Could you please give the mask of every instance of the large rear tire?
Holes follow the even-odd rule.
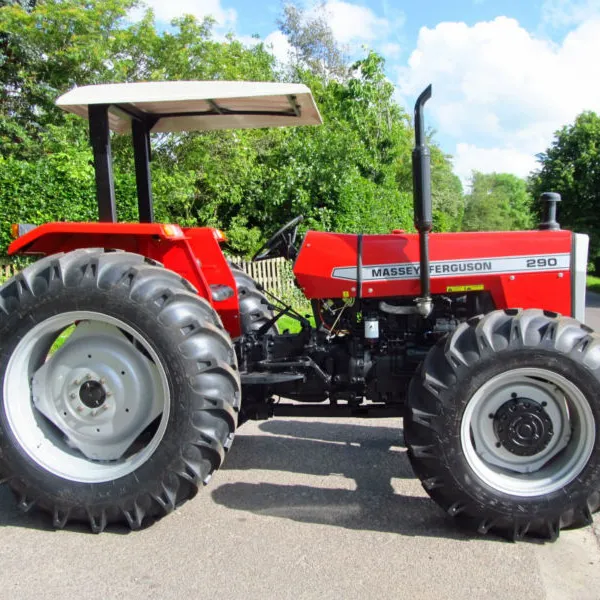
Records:
[[[139,528],[146,517],[160,517],[193,496],[219,466],[233,438],[240,401],[240,384],[233,344],[212,307],[182,277],[139,255],[93,249],[46,257],[30,266],[0,288],[0,479],[11,487],[22,510],[36,508],[52,515],[54,527],[63,528],[69,521],[86,522],[94,532],[101,532],[109,523],[126,522],[133,529]]]
[[[537,310],[506,310],[471,319],[431,349],[422,366],[411,382],[405,426],[405,437],[412,466],[427,492],[447,513],[483,534],[492,531],[516,540],[528,535],[555,540],[562,528],[578,527],[592,523],[592,513],[600,508],[600,336],[573,319]]]

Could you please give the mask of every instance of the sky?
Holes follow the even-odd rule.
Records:
[[[352,57],[364,55],[364,47],[375,50],[385,58],[387,75],[396,88],[396,100],[410,112],[417,96],[430,82],[433,86],[433,96],[426,106],[426,124],[435,130],[435,139],[452,158],[455,171],[466,185],[473,170],[485,172],[506,172],[525,177],[538,166],[535,155],[546,150],[552,142],[555,131],[571,122],[584,110],[600,111],[600,0],[326,0],[325,15],[334,35]],[[200,18],[211,14],[217,21],[216,33],[232,32],[252,44],[252,35],[259,35],[278,59],[285,60],[287,52],[286,38],[278,31],[276,21],[281,14],[282,2],[274,0],[144,0],[155,12],[156,21],[166,24],[173,18],[188,12]],[[314,5],[306,0],[307,11]]]

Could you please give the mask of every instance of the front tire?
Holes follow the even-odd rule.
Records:
[[[36,508],[51,515],[55,527],[62,528],[70,521],[87,522],[94,533],[102,531],[108,523],[125,522],[133,529],[139,528],[146,517],[161,517],[195,494],[221,463],[233,438],[240,401],[240,386],[234,350],[229,337],[212,307],[180,276],[139,255],[99,250],[79,250],[66,254],[47,257],[30,266],[0,288],[0,382],[0,481],[7,481],[17,498],[18,506],[25,511]]]
[[[513,539],[520,539],[527,535],[555,540],[562,528],[583,526],[592,523],[592,514],[600,505],[600,336],[573,319],[537,310],[506,310],[471,319],[431,349],[422,366],[411,382],[405,426],[405,437],[412,466],[427,492],[447,513],[482,533],[493,531]]]

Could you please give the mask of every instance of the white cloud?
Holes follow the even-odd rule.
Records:
[[[265,47],[273,54],[278,62],[285,65],[289,62],[291,52],[292,48],[288,40],[287,36],[280,31],[276,30],[266,36],[264,43]]]
[[[322,17],[330,28],[336,42],[345,46],[351,43],[371,42],[375,40],[382,41],[381,50],[388,58],[394,58],[400,54],[401,48],[399,44],[385,41],[386,36],[390,33],[392,24],[389,19],[378,16],[369,8],[341,0],[329,0],[323,5],[315,5],[305,13],[305,18],[309,19]],[[270,33],[264,41],[278,61],[284,64],[289,62],[289,56],[292,48],[286,35],[277,30]],[[394,21],[394,26],[400,26],[404,20],[403,13],[398,13]]]
[[[600,61],[590,58],[600,56],[600,18],[587,21],[569,33],[560,45],[533,36],[513,19],[499,17],[492,21],[478,23],[471,27],[463,23],[442,23],[431,29],[422,27],[415,49],[409,59],[408,66],[401,69],[399,79],[400,94],[405,99],[415,97],[429,82],[433,83],[434,95],[427,108],[436,120],[439,132],[460,142],[470,141],[457,148],[457,168],[463,173],[489,165],[491,170],[501,171],[490,163],[493,157],[516,174],[522,175],[534,164],[533,155],[545,150],[552,140],[554,131],[573,121],[576,115],[584,110],[600,111]],[[520,167],[521,161],[528,167]]]
[[[400,44],[392,42],[388,42],[383,44],[380,48],[381,53],[383,54],[386,59],[396,58],[400,55],[402,48]]]
[[[351,42],[370,41],[383,38],[388,34],[390,27],[390,22],[386,19],[378,16],[369,8],[341,0],[328,0],[324,6],[325,18],[336,40],[343,45]]]
[[[513,148],[494,148],[490,149],[477,147],[476,145],[465,143],[459,143],[456,148],[456,152],[453,159],[454,171],[461,179],[466,188],[473,170],[485,173],[495,172],[502,173],[512,173],[521,177],[526,177],[535,167],[535,156]]]
[[[220,0],[144,0],[144,4],[153,10],[157,21],[164,22],[169,22],[173,19],[187,14],[191,14],[201,20],[207,16],[212,16],[220,26],[230,26],[235,23],[237,16],[235,9],[222,7]],[[143,6],[131,11],[130,16],[134,20],[140,19],[144,12]]]
[[[578,24],[590,19],[596,17],[600,14],[600,0],[545,0],[542,6],[542,19],[544,23],[556,27],[566,27]]]
[[[256,46],[263,41],[258,36],[254,35],[243,35],[237,34],[234,39],[244,45],[245,47],[252,48]],[[228,37],[228,33],[224,35],[214,35],[215,39],[221,39],[227,41]]]

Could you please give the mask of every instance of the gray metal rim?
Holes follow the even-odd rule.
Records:
[[[170,392],[165,370],[157,354],[145,338],[131,326],[112,316],[90,311],[72,311],[53,316],[36,325],[20,340],[10,358],[3,385],[4,408],[10,430],[20,446],[35,463],[50,473],[72,481],[95,483],[110,481],[128,475],[147,462],[158,447],[166,431],[170,409]],[[47,353],[59,334],[74,323],[75,329],[62,346],[51,355]],[[98,406],[92,406],[81,391],[86,384],[94,386],[103,399]],[[145,430],[159,417],[158,425],[147,437]]]
[[[492,378],[478,389],[469,401],[462,418],[460,433],[463,453],[472,470],[489,486],[500,492],[515,496],[530,497],[546,495],[561,489],[572,481],[582,472],[590,457],[595,444],[596,432],[594,417],[585,395],[572,381],[555,372],[539,368],[520,368],[504,372]],[[532,456],[517,456],[502,447],[498,447],[491,417],[514,393],[544,405],[554,430],[552,441],[540,452]]]

